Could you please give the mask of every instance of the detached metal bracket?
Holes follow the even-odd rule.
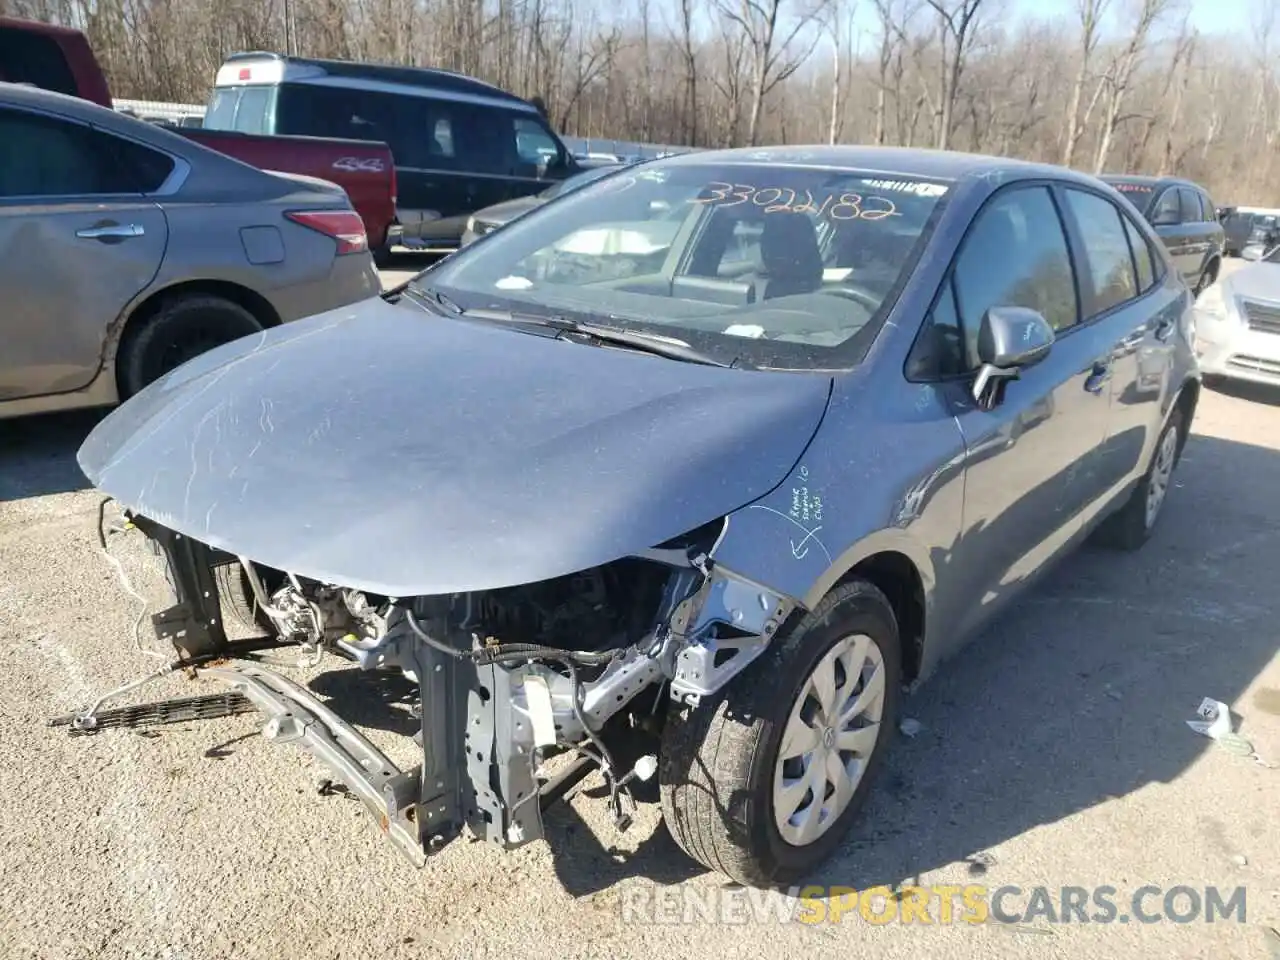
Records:
[[[167,562],[176,603],[152,615],[151,620],[157,637],[172,644],[182,658],[187,659],[226,652],[228,643],[221,617],[220,598],[210,563],[214,554],[211,548],[142,516],[133,516],[130,521],[149,539],[159,546]]]
[[[380,829],[413,865],[423,867],[426,857],[415,796],[417,776],[400,771],[388,757],[305,688],[273,672],[250,665],[238,665],[201,669],[198,673],[221,680],[249,699],[267,719],[262,729],[263,737],[274,743],[295,743],[331,770],[336,778],[362,801]]]

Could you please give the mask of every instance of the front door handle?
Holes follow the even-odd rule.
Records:
[[[1085,382],[1084,387],[1086,391],[1096,395],[1101,393],[1111,377],[1111,368],[1109,363],[1100,361],[1094,363]]]
[[[103,222],[92,227],[76,231],[76,237],[83,239],[91,239],[103,242],[116,242],[130,238],[143,236],[145,232],[143,226],[139,224],[120,224],[113,222]]]
[[[1174,328],[1174,321],[1170,318],[1166,316],[1161,316],[1157,320],[1153,331],[1155,338],[1163,342],[1167,340],[1171,334]]]

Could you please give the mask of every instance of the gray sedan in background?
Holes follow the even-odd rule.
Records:
[[[191,357],[236,338],[369,297],[381,289],[366,242],[363,224],[341,189],[327,182],[262,171],[193,143],[179,135],[82,100],[24,86],[0,84],[0,345],[0,418],[116,403]]]

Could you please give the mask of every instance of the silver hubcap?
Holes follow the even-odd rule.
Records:
[[[854,635],[838,641],[819,662],[806,681],[789,714],[775,767],[773,802],[776,825],[783,839],[794,847],[808,845],[823,835],[845,810],[865,772],[867,763],[879,740],[885,692],[885,671],[882,653],[868,635]]]
[[[1178,437],[1176,429],[1168,429],[1161,439],[1150,474],[1147,491],[1145,519],[1148,529],[1154,524],[1166,496],[1172,473],[1176,454]]]

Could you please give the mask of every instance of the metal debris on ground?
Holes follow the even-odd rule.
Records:
[[[70,714],[52,719],[49,726],[69,726],[71,735],[82,735],[106,728],[132,728],[218,718],[253,712],[257,709],[240,693],[232,691],[132,705],[99,711],[92,715],[92,726],[77,726],[77,720],[82,718],[82,714]]]
[[[909,738],[913,738],[920,734],[924,729],[923,723],[913,718],[905,718],[900,721],[899,728],[901,733]]]
[[[1187,725],[1196,732],[1213,740],[1222,748],[1235,755],[1249,757],[1261,766],[1271,769],[1277,768],[1277,764],[1269,762],[1257,754],[1251,741],[1232,730],[1230,708],[1225,704],[1207,697],[1202,700],[1197,712],[1198,719],[1186,721]]]

